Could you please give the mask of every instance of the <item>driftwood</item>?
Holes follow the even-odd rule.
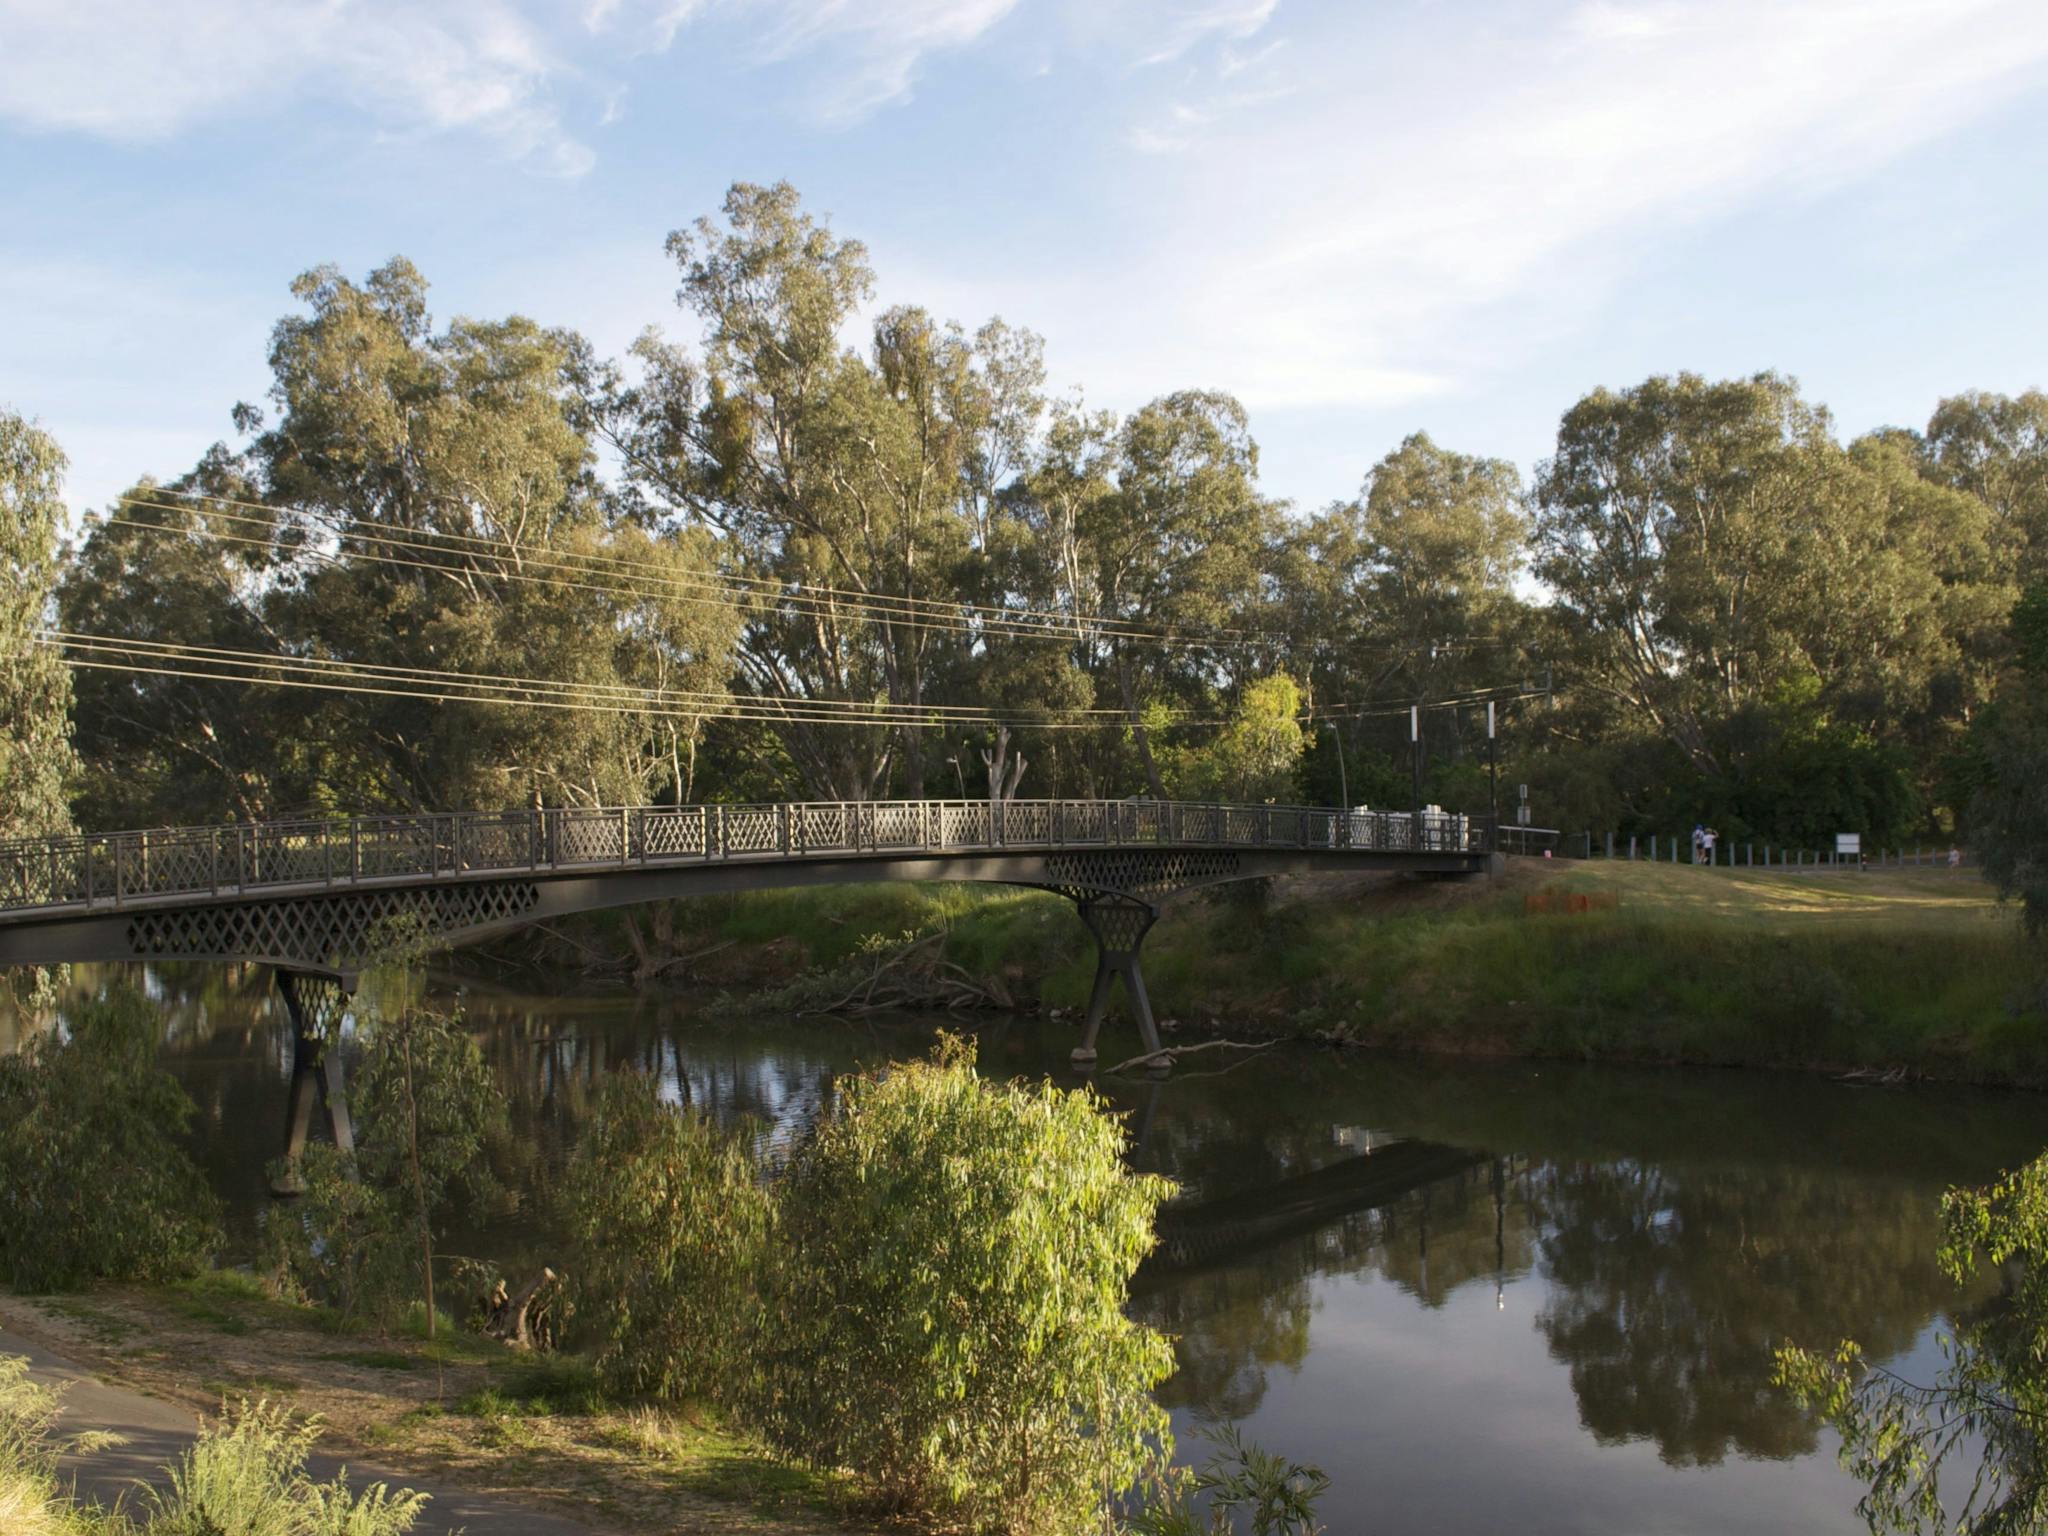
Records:
[[[510,1292],[504,1280],[499,1277],[484,1305],[484,1316],[481,1331],[515,1349],[548,1349],[554,1344],[554,1305],[561,1291],[560,1277],[550,1268],[543,1267],[538,1275],[514,1293]]]
[[[1905,1065],[1887,1068],[1864,1067],[1837,1074],[1834,1080],[1840,1083],[1858,1086],[1898,1086],[1911,1080],[1913,1075]]]
[[[937,950],[945,934],[933,933],[912,940],[894,949],[867,955],[867,966],[842,995],[798,1010],[805,1015],[839,1014],[856,1016],[902,1010],[931,1010],[964,1011],[986,1009],[1015,1010],[1014,999],[996,978],[977,979],[963,968],[938,957]]]
[[[1214,1049],[1233,1049],[1255,1054],[1270,1049],[1279,1043],[1277,1039],[1253,1043],[1219,1039],[1186,1046],[1164,1047],[1157,1051],[1143,1053],[1107,1069],[1108,1074],[1120,1073],[1134,1068],[1170,1065],[1187,1056]]]

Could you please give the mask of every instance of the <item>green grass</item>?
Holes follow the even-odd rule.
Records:
[[[769,1510],[803,1509],[829,1515],[842,1513],[850,1498],[850,1486],[832,1476],[778,1460],[746,1437],[733,1433],[706,1416],[645,1408],[609,1418],[598,1431],[603,1444],[658,1468],[666,1481],[680,1490],[724,1501]]]
[[[365,1349],[361,1350],[328,1352],[315,1356],[319,1360],[356,1366],[367,1369],[387,1371],[412,1371],[420,1368],[425,1362],[413,1355],[400,1351],[384,1349]]]
[[[1852,873],[1709,869],[1637,862],[1517,860],[1503,881],[1292,886],[1267,904],[1228,894],[1175,906],[1147,939],[1144,968],[1157,1015],[1185,1022],[1344,1038],[1411,1049],[1808,1068],[1906,1070],[1944,1078],[2048,1086],[2048,1027],[2041,1004],[2042,961],[1982,882],[1932,867]],[[680,904],[678,932],[773,947],[763,973],[785,980],[794,964],[828,969],[847,961],[868,937],[945,929],[946,957],[975,974],[1001,978],[1017,996],[1068,1009],[1084,1005],[1093,974],[1092,950],[1063,899],[1001,888],[890,885],[756,893]],[[1530,894],[1594,896],[1594,911],[1530,910]]]

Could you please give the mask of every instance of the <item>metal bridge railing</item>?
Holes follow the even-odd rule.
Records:
[[[653,864],[918,852],[937,853],[1161,845],[1210,849],[1269,848],[1477,854],[1492,848],[1486,819],[1432,811],[1419,813],[1155,801],[953,800],[660,807],[566,808],[313,819],[125,832],[0,843],[0,909],[119,906],[138,899],[494,873],[545,872]]]

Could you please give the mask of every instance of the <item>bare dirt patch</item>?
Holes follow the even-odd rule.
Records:
[[[467,1336],[434,1342],[331,1329],[319,1313],[203,1282],[166,1290],[107,1288],[69,1297],[0,1297],[0,1354],[12,1332],[89,1367],[103,1379],[190,1408],[196,1417],[219,1412],[224,1400],[265,1399],[324,1420],[323,1449],[357,1452],[399,1474],[440,1478],[459,1487],[574,1517],[600,1532],[743,1536],[842,1536],[864,1528],[838,1512],[845,1490],[775,1460],[705,1417],[612,1405],[597,1395],[574,1363],[540,1361]]]

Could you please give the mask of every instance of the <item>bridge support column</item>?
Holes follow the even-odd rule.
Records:
[[[297,1195],[303,1187],[298,1170],[311,1127],[316,1098],[324,1107],[336,1147],[346,1154],[353,1151],[352,1125],[347,1106],[339,1046],[339,1024],[352,987],[330,976],[278,968],[273,974],[293,1029],[292,1078],[289,1086],[282,1169],[272,1188],[278,1195]]]
[[[1082,1042],[1072,1053],[1073,1065],[1084,1070],[1093,1066],[1097,1058],[1096,1043],[1114,982],[1120,976],[1146,1052],[1159,1052],[1161,1043],[1138,961],[1142,941],[1159,916],[1156,906],[1129,896],[1106,893],[1079,898],[1076,903],[1081,919],[1098,942],[1098,963],[1084,1025]],[[1170,1070],[1170,1062],[1154,1062],[1152,1071]]]

